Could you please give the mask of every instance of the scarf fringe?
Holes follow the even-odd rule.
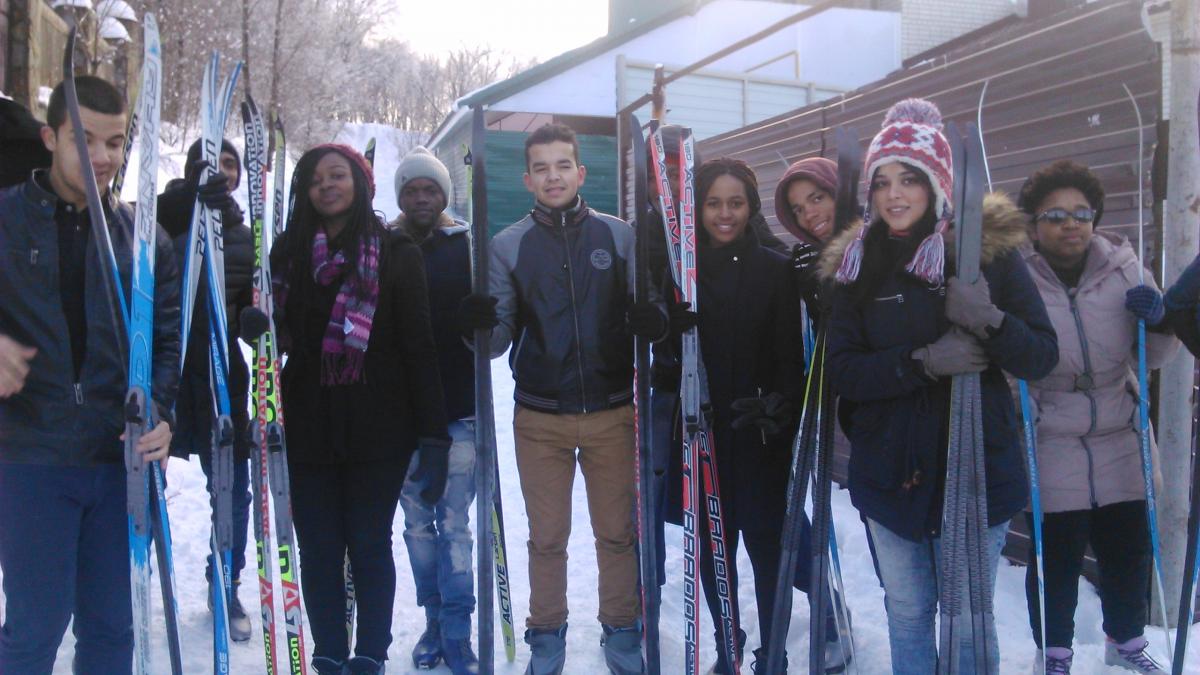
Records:
[[[340,353],[323,352],[321,356],[321,373],[320,378],[322,386],[346,385],[367,381],[364,370],[365,358],[365,352],[351,349]]]

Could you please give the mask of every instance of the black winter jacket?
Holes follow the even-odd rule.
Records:
[[[799,298],[787,258],[761,245],[754,229],[748,229],[742,239],[719,249],[700,244],[697,268],[699,317],[698,332],[702,359],[706,369],[713,414],[712,426],[718,472],[721,480],[722,511],[730,528],[778,531],[782,523],[794,425],[778,434],[766,437],[757,427],[735,430],[730,426],[737,415],[730,406],[735,399],[782,393],[800,411],[803,384],[804,362]],[[670,512],[678,523],[681,492],[681,452],[673,450],[668,483]],[[681,448],[680,425],[675,424],[674,447]]]
[[[515,401],[528,408],[554,414],[571,414],[607,410],[632,403],[633,355],[632,335],[626,328],[626,313],[634,287],[634,229],[622,220],[593,211],[579,198],[573,208],[556,212],[538,204],[530,215],[495,235],[490,245],[489,291],[498,299],[497,312],[501,324],[492,333],[491,353],[494,358],[514,343],[509,359],[516,385]]]
[[[406,465],[420,438],[448,440],[447,421],[429,315],[429,301],[421,252],[406,234],[392,230],[384,232],[379,264],[380,294],[372,325],[361,382],[347,385],[327,386],[320,384],[322,338],[339,288],[337,281],[325,287],[316,284],[309,269],[288,271],[286,241],[294,232],[288,231],[275,243],[271,256],[273,273],[287,276],[291,283],[284,307],[276,307],[280,346],[288,352],[281,378],[289,463],[330,464],[400,459]],[[336,237],[330,244],[331,251],[342,245]]]
[[[843,406],[850,404],[846,433],[851,444],[848,483],[853,503],[863,514],[911,541],[940,535],[951,378],[928,379],[920,363],[910,358],[913,351],[933,342],[950,327],[944,315],[945,287],[934,288],[902,271],[906,259],[891,261],[895,269],[870,298],[858,303],[851,287],[835,285],[829,331],[828,372]],[[1006,314],[999,331],[982,343],[992,363],[981,375],[989,526],[1006,522],[1025,506],[1028,493],[1018,421],[1004,371],[1018,378],[1037,380],[1048,374],[1058,362],[1057,339],[1037,289],[1016,249],[1025,238],[1025,219],[1006,198],[990,196],[985,204],[982,266],[994,304]],[[858,225],[841,234],[827,248],[822,257],[823,278],[832,279],[847,244],[857,235]],[[885,240],[868,237],[867,245],[886,245]]]
[[[80,379],[75,381],[70,339],[59,293],[58,245],[54,217],[58,197],[38,184],[36,177],[0,192],[0,333],[38,349],[22,392],[0,402],[0,462],[76,466],[123,462],[123,448],[118,438],[123,429],[123,400],[128,386],[127,345],[118,343],[95,240],[89,236],[85,289],[87,344]],[[151,395],[161,419],[169,419],[178,384],[179,354],[179,273],[167,234],[159,227],[155,255],[155,304]],[[124,295],[129,298],[132,261],[133,211],[128,205],[104,206]]]

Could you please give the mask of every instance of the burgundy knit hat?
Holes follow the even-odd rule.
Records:
[[[345,144],[333,143],[329,143],[316,146],[312,150],[329,150],[336,151],[352,163],[357,164],[367,178],[369,198],[373,200],[376,192],[373,169],[370,163],[363,155],[353,148]]]
[[[822,190],[829,193],[832,199],[837,197],[837,163],[821,156],[804,158],[792,164],[788,168],[776,187],[774,201],[775,214],[779,222],[791,234],[801,240],[818,246],[822,243],[798,224],[788,202],[787,191],[793,182],[800,180],[809,180]]]
[[[944,234],[953,218],[953,204],[950,198],[953,188],[953,167],[949,143],[944,135],[941,115],[936,105],[924,99],[910,98],[896,103],[887,113],[880,132],[874,137],[866,156],[864,177],[869,186],[878,167],[893,162],[900,162],[924,173],[929,179],[934,197],[934,211],[937,221],[933,232],[922,241],[906,269],[911,274],[933,285],[939,285],[943,282],[945,250]],[[836,276],[839,283],[848,284],[857,279],[862,259],[863,241],[872,221],[869,198],[863,224],[855,241],[847,247]]]

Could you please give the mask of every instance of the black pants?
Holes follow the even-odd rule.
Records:
[[[357,655],[385,661],[392,638],[391,628],[396,579],[392,545],[392,527],[408,461],[397,461],[326,465],[293,463],[290,467],[293,517],[299,545],[302,590],[314,643],[313,655],[341,660],[349,656],[345,611],[344,561],[348,551],[353,574],[357,603]]]
[[[1086,547],[1090,543],[1099,565],[1100,575],[1099,591],[1103,617],[1103,629],[1107,636],[1120,643],[1142,635],[1148,616],[1148,596],[1151,568],[1151,553],[1145,500],[1118,503],[1092,509],[1045,514],[1043,521],[1043,545],[1045,584],[1046,639],[1050,647],[1072,647],[1074,631],[1074,615],[1078,599],[1078,583]],[[1026,575],[1026,594],[1031,627],[1035,642],[1041,647],[1037,575],[1032,545]],[[1026,519],[1032,533],[1032,516],[1026,512]]]
[[[778,577],[781,549],[779,531],[770,532],[762,528],[742,530],[727,527],[725,534],[726,556],[730,589],[730,599],[736,623],[741,630],[740,614],[737,602],[738,574],[736,562],[740,538],[746,545],[754,577],[754,588],[758,613],[761,645],[766,646],[770,636],[775,593]],[[720,630],[721,604],[713,568],[713,556],[708,531],[707,513],[702,502],[698,509],[701,542],[700,561],[701,580],[705,598],[713,622]],[[719,642],[716,646],[722,665],[724,661]]]

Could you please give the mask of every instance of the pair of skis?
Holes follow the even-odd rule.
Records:
[[[127,358],[129,385],[125,401],[125,461],[127,472],[127,507],[134,642],[133,668],[138,675],[151,672],[149,647],[150,581],[149,551],[152,539],[156,541],[172,673],[182,672],[178,626],[178,617],[170,543],[169,524],[160,464],[146,463],[135,447],[143,434],[154,425],[151,391],[152,381],[155,295],[156,195],[159,114],[161,99],[161,50],[156,20],[152,14],[144,15],[144,50],[141,94],[136,116],[143,120],[140,139],[138,206],[135,216],[129,302],[125,298],[117,262],[91,163],[74,80],[73,56],[77,29],[69,31],[63,62],[64,88],[87,199],[91,230],[101,264],[106,268],[102,276],[117,340],[130,346]],[[131,148],[132,140],[127,136],[126,147]],[[130,124],[131,135],[138,125]]]
[[[207,292],[210,379],[215,414],[212,445],[212,490],[215,500],[212,544],[214,559],[211,593],[214,622],[214,672],[220,675],[230,672],[228,616],[228,601],[232,593],[232,550],[233,530],[232,509],[234,432],[228,383],[229,365],[229,341],[226,311],[224,273],[223,226],[220,213],[196,201],[185,255],[182,327],[182,345],[188,345],[201,272],[206,276]],[[242,64],[237,62],[221,86],[216,82],[220,66],[220,56],[214,51],[205,69],[201,95],[202,157],[207,163],[201,182],[216,175],[225,125]]]
[[[682,446],[684,559],[685,672],[700,672],[699,637],[700,615],[699,611],[700,525],[698,509],[703,499],[721,617],[718,631],[726,661],[735,672],[740,670],[737,642],[736,590],[731,584],[718,477],[711,427],[712,409],[708,394],[707,376],[701,358],[697,329],[693,327],[681,336],[682,381],[680,394],[682,418]],[[694,196],[694,140],[690,129],[683,128],[678,159],[680,167],[678,216],[667,170],[667,158],[660,129],[651,134],[651,149],[667,245],[668,259],[680,300],[689,303],[693,311],[698,311],[696,227]]]
[[[825,357],[827,345],[826,311],[811,343],[800,423],[792,445],[792,459],[787,491],[779,570],[776,584],[770,636],[767,647],[767,672],[783,672],[787,637],[790,626],[793,582],[800,553],[800,541],[810,474],[813,481],[813,515],[810,548],[811,563],[808,595],[810,610],[809,640],[810,644],[809,672],[825,673],[826,613],[826,586],[835,586],[840,600],[834,608],[838,632],[852,640],[844,594],[841,590],[841,578],[831,514],[832,470],[834,452],[833,431],[835,397],[825,372]],[[857,188],[863,155],[857,139],[850,131],[839,127],[836,131],[838,175],[835,215],[835,232],[841,232],[857,215]]]
[[[252,384],[255,413],[253,428],[255,452],[251,453],[251,483],[257,508],[255,528],[260,605],[267,675],[275,674],[277,656],[274,570],[269,553],[271,549],[271,503],[273,497],[276,532],[274,553],[279,565],[289,674],[298,675],[305,673],[303,625],[293,529],[280,382],[280,364],[273,318],[273,296],[269,253],[272,238],[268,236],[265,204],[268,149],[266,124],[262,112],[248,95],[242,105],[249,212],[255,247],[255,270],[252,289],[252,305],[266,317],[266,330],[254,340],[255,355]],[[275,146],[273,197],[274,230],[277,236],[285,225],[284,202],[284,177],[286,157],[286,141],[282,122],[276,117],[273,127]]]
[[[486,675],[494,672],[494,608],[498,600],[507,662],[515,661],[515,640],[498,465],[491,377],[490,330],[476,330],[474,335],[475,407],[475,466],[477,549],[477,612],[480,670]],[[471,187],[472,293],[489,295],[489,237],[487,213],[486,138],[485,112],[480,106],[472,109],[472,127],[470,145],[464,159],[469,175],[468,182]]]

